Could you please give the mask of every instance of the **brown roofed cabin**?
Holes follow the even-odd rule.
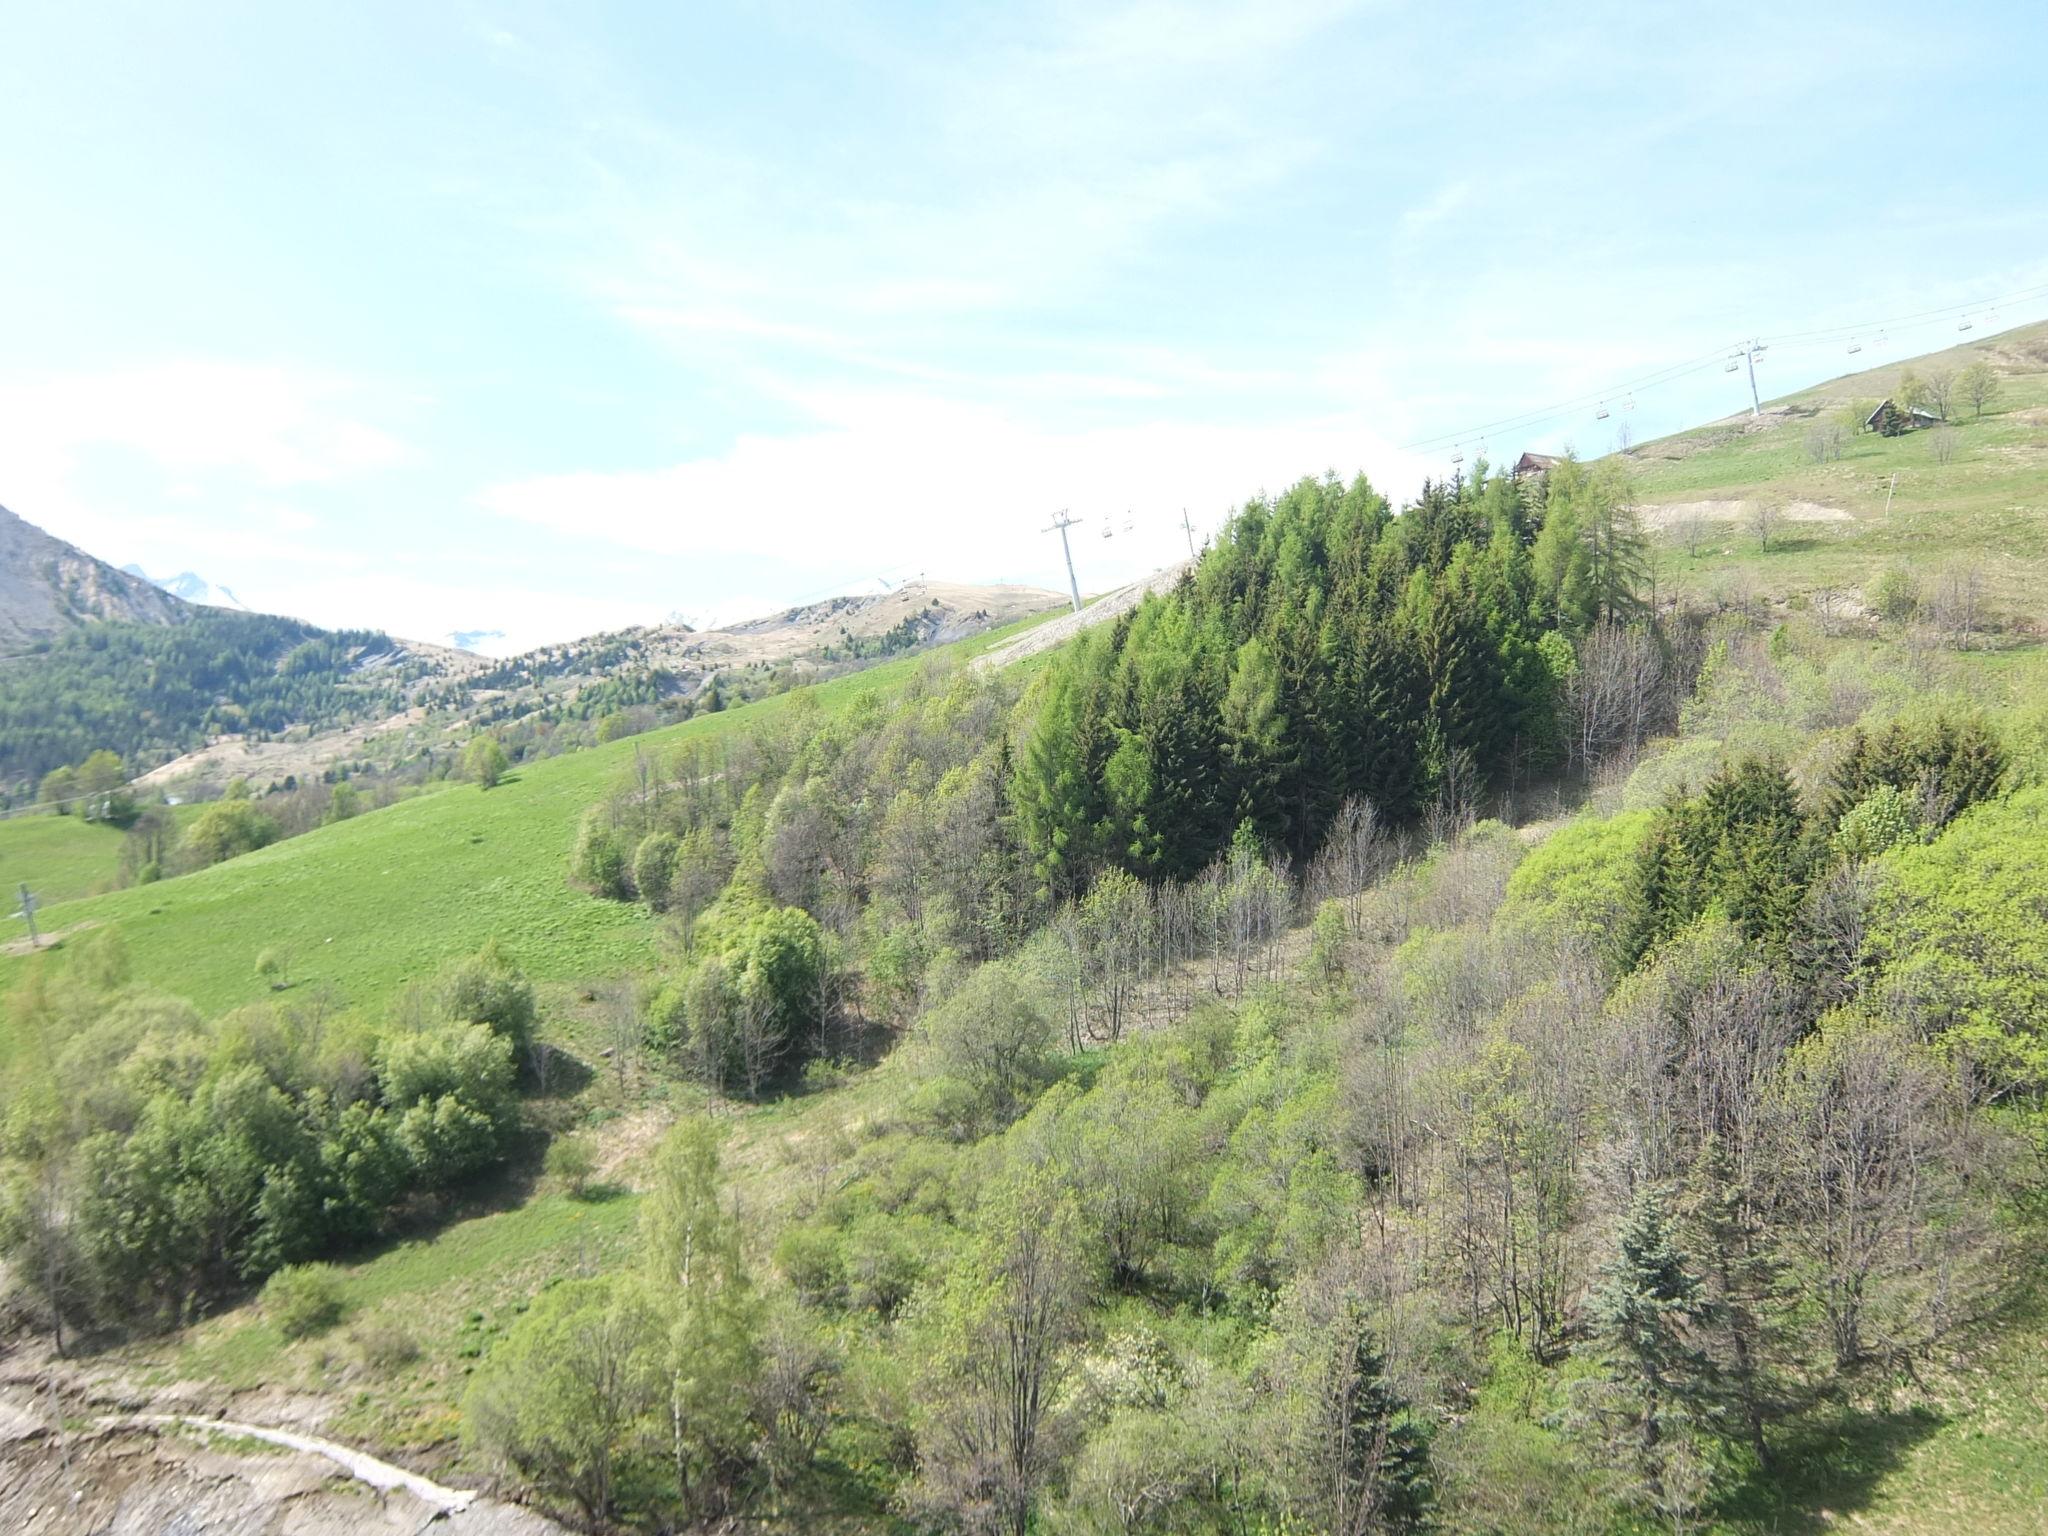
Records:
[[[1896,436],[1917,428],[1938,425],[1942,419],[1936,414],[1921,407],[1901,408],[1887,397],[1865,419],[1864,427],[1886,436]]]
[[[1511,479],[1518,482],[1530,478],[1539,478],[1547,474],[1560,460],[1557,456],[1525,451],[1517,460],[1511,470]]]

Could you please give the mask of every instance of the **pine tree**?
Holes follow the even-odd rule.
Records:
[[[1795,1347],[1794,1302],[1785,1262],[1775,1251],[1748,1184],[1741,1178],[1723,1142],[1711,1137],[1701,1149],[1687,1189],[1684,1204],[1685,1227],[1698,1258],[1706,1307],[1700,1337],[1712,1371],[1712,1389],[1723,1422],[1752,1449],[1761,1467],[1770,1470],[1774,1461],[1766,1433],[1768,1426],[1791,1412],[1799,1403],[1788,1365]]]
[[[1712,1407],[1712,1364],[1691,1338],[1711,1312],[1705,1290],[1679,1245],[1661,1193],[1646,1183],[1638,1192],[1621,1224],[1616,1255],[1605,1268],[1590,1303],[1603,1370],[1595,1413],[1612,1456],[1630,1472],[1644,1501],[1660,1513],[1678,1519],[1696,1507],[1700,1496],[1698,1438]]]

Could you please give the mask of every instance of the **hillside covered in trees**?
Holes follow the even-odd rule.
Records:
[[[1396,511],[1364,481],[1311,480],[1243,507],[1185,580],[1022,673],[906,664],[410,802],[184,879],[217,933],[263,932],[270,949],[223,963],[172,941],[180,917],[131,900],[80,908],[120,921],[15,971],[11,1038],[65,1041],[9,1090],[5,1235],[30,1326],[138,1344],[177,1326],[180,1370],[354,1394],[332,1427],[599,1527],[1234,1532],[1778,1530],[1865,1500],[1906,1463],[1967,1502],[1956,1380],[2005,1380],[2030,1343],[2048,1006],[2040,994],[2048,734],[2027,658],[1906,608],[1863,619],[1708,595],[1655,602],[1659,562],[1696,560],[1644,528],[1625,461],[1564,462],[1543,482],[1475,473]],[[425,856],[500,867],[448,941],[494,915],[508,941],[467,957],[398,931],[326,959],[346,850],[398,815],[418,833],[375,844],[366,872]],[[1986,1434],[2022,1465],[2048,1419],[2015,1412]],[[244,1005],[196,1010],[161,997],[153,974]]]
[[[0,784],[27,785],[56,768],[79,763],[97,750],[111,751],[139,771],[229,733],[258,737],[297,726],[323,727],[385,717],[405,705],[407,686],[424,674],[426,666],[380,633],[325,631],[295,619],[192,607],[172,623],[102,622],[71,628],[0,667]]]

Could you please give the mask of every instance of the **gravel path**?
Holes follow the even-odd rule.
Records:
[[[465,1509],[478,1497],[475,1492],[445,1488],[422,1476],[321,1437],[242,1423],[183,1415],[159,1414],[114,1421],[150,1426],[186,1426],[222,1434],[254,1439],[295,1451],[317,1455],[337,1463],[357,1479],[381,1491],[404,1489],[422,1502],[451,1513]]]
[[[1183,561],[1094,599],[1080,610],[1041,624],[977,657],[972,665],[978,669],[1005,666],[1051,649],[1087,629],[1114,619],[1138,605],[1147,594],[1169,591],[1194,562]]]

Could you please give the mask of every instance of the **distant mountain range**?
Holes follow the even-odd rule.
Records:
[[[168,577],[152,577],[138,564],[131,563],[120,568],[126,573],[143,579],[188,603],[247,612],[255,611],[230,589],[213,583],[193,572],[187,571]]]

